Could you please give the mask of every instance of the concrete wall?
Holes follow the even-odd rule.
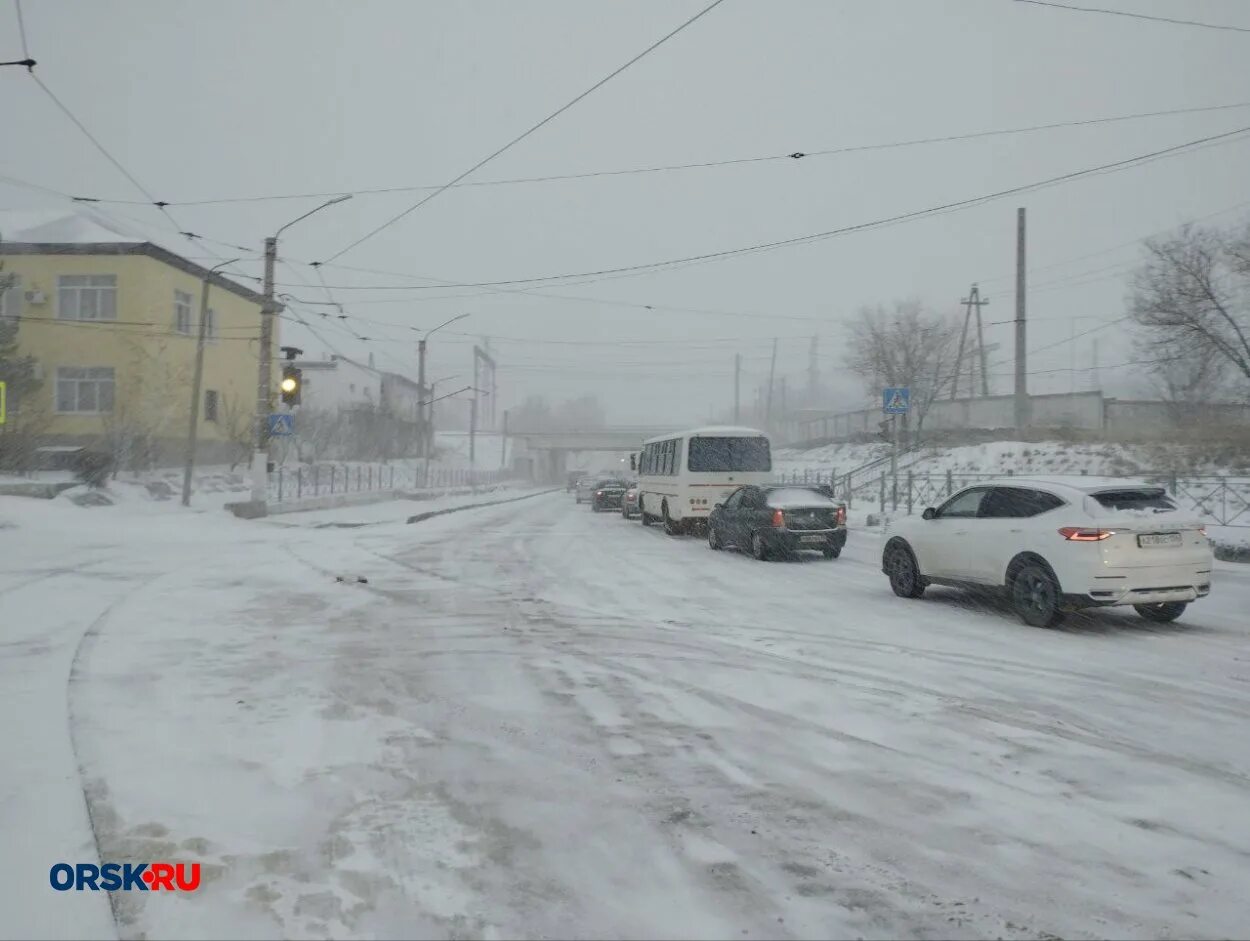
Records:
[[[1250,428],[1250,405],[1214,404],[1194,406],[1181,413],[1171,404],[1158,401],[1133,401],[1104,398],[1100,391],[1030,396],[1030,427],[1045,429],[1070,429],[1104,433],[1112,437],[1167,437],[1181,430]],[[1007,395],[938,401],[933,404],[924,419],[923,430],[927,432],[957,429],[1014,429],[1014,396]],[[783,441],[841,440],[865,434],[876,434],[886,416],[876,408],[837,413],[797,423],[784,429]]]

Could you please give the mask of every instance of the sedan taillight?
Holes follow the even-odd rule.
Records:
[[[1081,527],[1062,527],[1058,531],[1067,541],[1101,541],[1114,535],[1114,531],[1099,529],[1093,529]]]
[[[775,509],[772,516],[772,526],[776,528],[784,528],[785,524],[784,512],[780,509]]]

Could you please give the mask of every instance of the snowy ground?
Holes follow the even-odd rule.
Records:
[[[1007,440],[953,447],[925,448],[919,454],[906,456],[904,460],[921,473],[1005,473],[1010,470],[1017,474],[1080,474],[1121,476],[1147,472],[1209,475],[1250,476],[1250,452],[1212,445],[1204,447],[1165,443],[1133,445],[1129,444],[1055,441],[1029,442]],[[804,450],[780,448],[775,451],[775,469],[786,474],[808,470],[827,475],[831,470],[842,474],[889,454],[889,446],[883,443],[855,444],[842,443]]]
[[[1105,612],[1042,632],[948,590],[914,603],[893,597],[878,569],[880,536],[857,528],[841,560],[764,564],[579,507],[561,492],[404,525],[410,501],[246,522],[154,503],[84,509],[65,502],[0,498],[0,701],[9,720],[0,726],[0,937],[254,937],[1229,937],[1244,934],[1250,885],[1250,621],[1250,568],[1218,562],[1213,594],[1170,627]],[[46,883],[50,864],[101,859],[201,861],[205,884],[191,896],[54,893]],[[369,527],[317,527],[368,511]],[[366,574],[367,586],[336,582],[334,574]]]

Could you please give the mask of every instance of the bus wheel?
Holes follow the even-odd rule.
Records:
[[[671,536],[676,536],[681,535],[683,528],[681,523],[672,519],[669,513],[667,502],[665,502],[662,507],[664,529],[665,533]]]
[[[641,493],[639,496],[639,511],[641,523],[644,527],[652,525],[653,520],[652,516],[646,512]]]

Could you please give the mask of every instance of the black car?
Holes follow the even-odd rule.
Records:
[[[801,550],[821,551],[826,558],[837,558],[846,542],[847,534],[845,505],[838,503],[826,487],[796,485],[744,486],[735,491],[722,503],[717,503],[708,518],[708,543],[713,550],[732,547],[747,551],[761,560],[778,555],[791,555]]]
[[[631,481],[619,478],[605,478],[597,481],[592,491],[592,509],[596,512],[611,509],[621,510],[624,493],[629,488]]]

